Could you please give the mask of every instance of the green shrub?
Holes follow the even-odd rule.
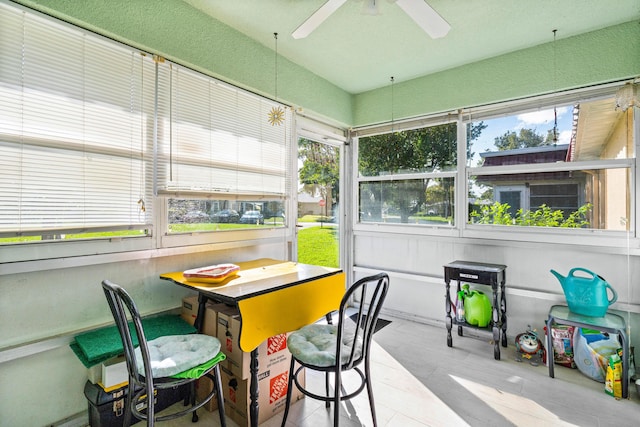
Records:
[[[479,211],[475,210],[469,214],[475,223],[482,224],[514,225],[523,226],[535,226],[569,228],[577,228],[588,227],[590,224],[587,218],[588,214],[592,208],[592,204],[588,202],[566,217],[564,211],[558,209],[554,210],[544,204],[534,211],[519,209],[516,213],[515,217],[511,215],[510,210],[511,206],[507,203],[502,204],[498,202],[493,203],[493,204],[481,207]]]

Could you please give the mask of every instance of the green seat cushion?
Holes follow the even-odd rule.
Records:
[[[290,334],[287,340],[287,345],[293,357],[303,363],[315,366],[324,367],[335,366],[336,362],[337,338],[337,325],[313,324],[304,327]],[[341,364],[347,363],[354,343],[354,327],[345,329],[342,337],[341,350]],[[362,353],[362,341],[359,336],[356,340],[355,359],[359,358]]]
[[[149,356],[153,378],[170,377],[182,372],[190,370],[214,358],[220,351],[220,341],[216,338],[208,335],[200,334],[192,334],[188,335],[179,335],[163,336],[148,342]],[[135,348],[135,354],[138,370],[141,375],[144,375],[144,367],[140,348]]]

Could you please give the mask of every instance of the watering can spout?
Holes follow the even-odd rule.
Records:
[[[556,270],[551,269],[550,272],[559,280],[560,284],[564,287],[565,281],[566,281],[566,277],[555,271]]]

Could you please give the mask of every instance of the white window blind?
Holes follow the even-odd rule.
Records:
[[[257,200],[286,198],[287,190],[287,159],[292,136],[292,112],[279,104],[174,64],[166,63],[159,77],[161,87],[168,86],[168,92],[160,91],[162,110],[169,110],[170,123],[164,123],[158,134],[158,193],[176,197],[204,197],[220,199]],[[285,112],[284,123],[273,125],[269,121],[269,111],[280,106]]]
[[[5,4],[0,4],[0,171],[0,236],[68,233],[98,230],[141,229],[150,223],[152,202],[151,186],[154,107],[154,60],[132,49],[124,47],[91,34]]]

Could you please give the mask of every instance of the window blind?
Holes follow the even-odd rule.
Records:
[[[159,78],[163,87],[168,86],[168,91],[159,91],[161,110],[169,110],[169,123],[165,122],[158,134],[158,194],[177,197],[200,197],[247,200],[284,199],[287,193],[287,161],[292,135],[292,114],[290,109],[279,104],[175,64],[168,63],[162,68]],[[284,123],[272,125],[269,121],[269,111],[279,107],[285,111]]]
[[[151,187],[154,104],[154,64],[152,58],[97,36],[6,4],[0,4],[0,170],[0,236],[42,234],[49,230],[53,233],[65,233],[112,229],[141,229],[151,222],[152,200]]]

